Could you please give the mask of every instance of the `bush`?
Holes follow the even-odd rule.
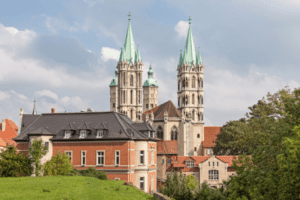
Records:
[[[72,172],[73,168],[72,164],[70,163],[69,156],[66,154],[65,153],[61,154],[59,150],[56,155],[52,157],[50,161],[47,161],[44,165],[44,176],[50,175],[48,176],[59,175],[68,175]]]
[[[222,193],[220,189],[216,189],[210,188],[206,182],[204,182],[201,186],[200,190],[197,191],[195,195],[195,200],[225,200],[226,198]]]
[[[89,168],[85,170],[81,170],[79,171],[82,176],[96,177],[97,178],[103,180],[108,180],[106,173],[103,171],[99,171],[92,167],[89,167]]]
[[[33,172],[33,168],[31,164],[33,163],[33,160],[28,157],[28,155],[23,155],[23,153],[17,153],[16,147],[12,146],[8,146],[5,150],[0,153],[0,177],[11,177],[30,176]]]
[[[69,175],[72,176],[80,176],[81,175],[79,170],[78,170],[75,168],[73,168]]]

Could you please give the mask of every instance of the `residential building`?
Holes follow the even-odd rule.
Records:
[[[127,115],[115,112],[89,112],[67,113],[56,113],[52,108],[52,113],[34,114],[23,114],[22,118],[20,134],[13,139],[16,141],[18,150],[28,154],[28,148],[32,143],[34,139],[42,140],[44,145],[48,147],[47,154],[41,160],[42,165],[59,151],[67,153],[73,166],[78,169],[86,169],[89,167],[93,167],[98,170],[106,172],[109,180],[122,180],[133,183],[137,187],[142,189],[146,192],[151,192],[156,190],[157,162],[156,155],[157,147],[156,143],[158,139],[154,138],[154,129],[146,123],[134,123]]]
[[[18,128],[15,123],[11,120],[7,119],[3,119],[1,123],[0,124],[0,150],[3,150],[6,146],[11,145],[16,146],[16,142],[12,139],[17,136]]]

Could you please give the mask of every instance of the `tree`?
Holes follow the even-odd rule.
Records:
[[[32,173],[33,169],[31,165],[32,164],[32,160],[27,156],[29,155],[25,155],[22,153],[17,153],[16,147],[12,146],[7,146],[5,150],[0,153],[0,176],[3,177],[11,177],[30,176]]]
[[[49,176],[56,175],[67,175],[71,173],[73,169],[73,167],[69,159],[69,156],[65,153],[61,154],[61,153],[59,150],[56,155],[51,158],[51,160],[47,161],[44,165],[43,167],[44,171],[44,176],[49,175]]]
[[[224,200],[227,198],[219,191],[221,190],[217,189],[210,188],[206,182],[204,182],[203,184],[202,182],[201,188],[196,192],[194,200]]]
[[[47,147],[46,147],[42,144],[42,140],[40,140],[34,139],[32,144],[30,148],[29,146],[29,152],[32,157],[35,167],[35,174],[37,178],[39,175],[40,169],[41,171],[42,165],[39,163],[41,162],[40,160],[47,152]]]
[[[187,187],[193,191],[198,187],[199,182],[197,181],[195,181],[195,177],[192,175],[188,175],[187,178]]]
[[[237,176],[231,178],[226,184],[229,199],[299,199],[299,194],[296,192],[299,188],[298,181],[299,173],[295,166],[299,167],[297,159],[299,159],[299,154],[297,154],[296,146],[299,145],[294,127],[300,123],[300,89],[295,89],[292,93],[287,87],[272,95],[269,92],[265,101],[264,97],[257,105],[248,108],[252,111],[246,114],[245,124],[242,131],[238,132],[238,126],[232,126],[232,130],[231,135],[235,131],[237,133],[233,139],[238,146],[238,152],[243,152],[244,149],[247,149],[247,154],[251,154],[251,158],[241,154],[238,161],[234,163],[234,167],[237,171]]]

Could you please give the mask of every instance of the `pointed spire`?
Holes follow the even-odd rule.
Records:
[[[120,57],[119,58],[119,62],[122,61],[123,48],[121,47]]]
[[[31,114],[36,115],[37,114],[36,107],[36,101],[34,99],[34,104],[33,113]]]
[[[137,62],[141,61],[141,58],[139,49],[137,48],[135,60]],[[139,48],[139,45],[138,46]]]
[[[182,50],[180,50],[180,56],[178,66],[179,67],[183,61],[182,52]]]
[[[191,22],[191,18],[189,16],[189,26],[186,42],[184,53],[183,59],[185,64],[187,61],[191,66],[194,60],[194,64],[196,61],[196,52],[194,43],[192,34],[191,25],[190,26]]]
[[[124,53],[124,57],[125,61],[126,59],[130,62],[131,60],[134,64],[135,55],[136,51],[134,41],[132,32],[131,28],[130,17],[131,17],[130,12],[128,16],[129,18],[128,27],[126,36],[125,41],[123,55]]]
[[[197,64],[201,65],[202,63],[201,55],[200,50],[200,46],[199,49],[197,59]]]

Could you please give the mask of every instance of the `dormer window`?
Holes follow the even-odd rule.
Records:
[[[66,139],[71,137],[71,131],[70,130],[66,130],[65,133],[64,138],[66,138]]]
[[[104,135],[104,130],[97,130],[97,138],[102,138]]]
[[[186,161],[187,167],[188,168],[194,168],[194,161]]]
[[[80,130],[80,138],[85,138],[87,134],[86,135],[86,130]]]

